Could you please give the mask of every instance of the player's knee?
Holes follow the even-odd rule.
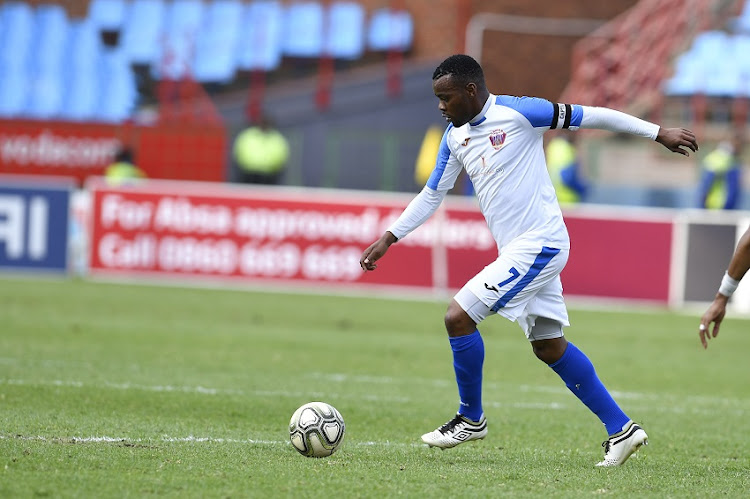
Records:
[[[461,336],[470,334],[476,330],[476,324],[466,312],[461,307],[454,299],[449,306],[444,318],[445,327],[450,337]]]
[[[557,338],[532,341],[531,345],[534,353],[537,358],[549,365],[558,361],[564,353],[567,346],[567,340],[563,337],[559,337]]]

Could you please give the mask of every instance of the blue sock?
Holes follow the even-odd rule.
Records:
[[[460,398],[460,406],[458,412],[473,421],[478,421],[483,414],[482,403],[482,373],[484,357],[484,344],[479,331],[475,330],[472,334],[455,337],[449,337],[450,344],[453,352],[455,374]]]
[[[566,350],[561,358],[550,366],[562,379],[566,385],[604,424],[609,435],[619,432],[629,420],[628,416],[620,409],[598,377],[593,365],[586,355],[573,344],[568,342]]]

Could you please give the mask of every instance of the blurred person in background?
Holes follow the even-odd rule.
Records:
[[[584,182],[580,171],[581,167],[576,148],[574,137],[558,134],[548,142],[545,152],[548,170],[550,174],[557,198],[561,205],[575,204],[585,199],[587,186]]]
[[[462,169],[466,170],[474,185],[480,208],[497,243],[499,256],[465,284],[449,304],[444,321],[448,333],[460,401],[456,416],[433,431],[422,435],[422,441],[430,446],[448,448],[487,436],[487,424],[482,405],[482,375],[485,349],[477,325],[491,315],[498,314],[520,325],[537,357],[557,373],[569,389],[604,424],[608,437],[603,443],[605,458],[596,466],[615,466],[623,464],[648,438],[646,432],[623,412],[600,380],[589,358],[563,335],[563,328],[569,325],[560,276],[568,258],[570,241],[545,161],[542,134],[551,129],[593,128],[633,134],[656,141],[671,151],[685,155],[698,149],[694,133],[683,128],[666,128],[608,108],[553,103],[544,99],[491,94],[487,89],[482,68],[474,59],[466,55],[454,55],[442,62],[433,73],[433,90],[439,102],[439,109],[448,124],[443,136],[436,164],[427,184],[383,235],[363,252],[360,262],[363,271],[373,271],[390,246],[405,237],[422,224],[437,210]]]
[[[108,183],[115,185],[121,184],[128,181],[146,178],[145,172],[136,166],[133,157],[132,151],[128,148],[121,148],[116,152],[113,163],[108,166],[105,170],[105,176]]]
[[[233,149],[233,157],[237,167],[240,182],[270,185],[279,184],[289,158],[289,145],[287,140],[273,125],[268,116],[261,116],[257,123],[250,126],[239,133],[234,142]]]
[[[723,141],[718,144],[717,148],[707,154],[701,164],[701,177],[699,185],[699,199],[700,207],[713,210],[728,210],[737,208],[739,201],[741,186],[741,156],[744,146],[744,132],[736,132],[730,140]]]
[[[427,181],[432,173],[437,159],[444,131],[444,127],[439,125],[430,125],[424,135],[415,166],[415,181],[418,186],[423,186]],[[460,190],[461,194],[469,196],[473,194],[473,186],[470,179],[464,175],[463,183]]]
[[[740,239],[730,261],[729,266],[723,277],[718,291],[713,301],[702,317],[699,326],[699,334],[703,347],[707,348],[709,338],[718,336],[720,325],[726,313],[727,304],[742,279],[750,268],[750,226]]]

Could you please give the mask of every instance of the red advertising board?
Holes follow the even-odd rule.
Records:
[[[93,275],[146,275],[159,278],[175,277],[254,283],[275,283],[340,289],[381,288],[451,293],[498,256],[496,246],[475,203],[463,198],[449,198],[429,221],[394,246],[380,262],[377,271],[365,273],[358,266],[362,251],[379,237],[412,198],[408,195],[299,189],[279,189],[221,184],[153,181],[117,189],[100,182],[92,183],[92,226],[90,270]],[[566,213],[566,222],[571,236],[572,252],[562,278],[566,295],[632,299],[669,302],[672,221],[593,216],[582,213]]]
[[[174,125],[176,124],[145,126],[14,120],[10,121],[0,120],[0,173],[10,174],[67,176],[74,178],[81,184],[88,177],[102,175],[106,166],[112,163],[116,151],[123,146],[132,149],[138,166],[145,171],[149,178],[216,181],[225,180],[225,164],[227,141],[225,131],[221,126]]]
[[[200,184],[149,183],[139,187],[113,189],[101,185],[93,190],[92,207],[93,217],[90,262],[91,272],[95,274],[139,274],[237,280],[253,282],[366,284],[395,285],[418,288],[431,288],[432,247],[422,243],[418,235],[408,244],[397,244],[379,271],[365,274],[358,265],[362,251],[379,236],[390,222],[406,206],[404,202],[389,203],[365,198],[342,199],[342,194],[287,190],[273,190]]]
[[[608,218],[567,215],[565,219],[571,239],[570,257],[561,277],[566,295],[577,295],[597,297],[626,298],[661,302],[666,304],[669,300],[670,264],[672,257],[672,232],[673,224],[672,220]]]

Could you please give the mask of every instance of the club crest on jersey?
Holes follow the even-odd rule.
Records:
[[[501,149],[504,145],[506,140],[507,134],[502,130],[493,130],[489,135],[489,140],[495,150]]]

